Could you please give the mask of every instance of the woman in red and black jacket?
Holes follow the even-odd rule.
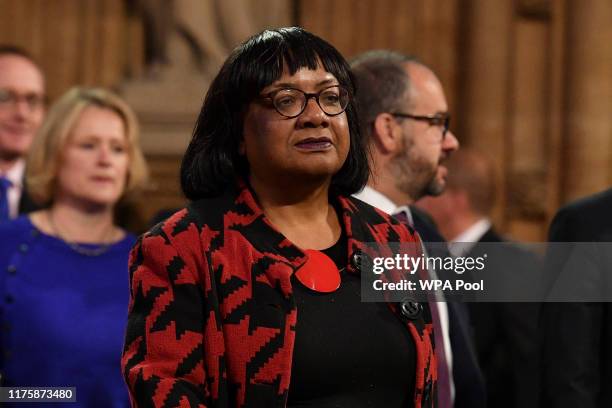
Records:
[[[397,304],[360,302],[360,270],[367,243],[418,242],[416,234],[405,225],[349,195],[361,190],[368,177],[367,154],[359,133],[353,100],[353,79],[346,61],[330,44],[298,27],[264,31],[246,41],[230,55],[209,89],[181,169],[182,188],[192,203],[142,236],[130,255],[131,301],[122,366],[134,406],[179,407],[431,407],[436,405],[436,371],[431,320],[428,305],[415,303],[401,309]]]

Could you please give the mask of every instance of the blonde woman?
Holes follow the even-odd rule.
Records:
[[[119,357],[121,352],[128,299],[127,255],[136,238],[114,224],[114,208],[119,201],[142,185],[146,178],[146,166],[139,146],[137,121],[131,109],[117,96],[103,89],[75,88],[65,94],[51,109],[33,145],[27,165],[26,181],[31,194],[45,209],[0,225],[0,289],[2,293],[0,308],[2,323],[0,369],[4,386],[75,386],[77,403],[69,403],[69,407],[129,407],[128,395],[121,377]]]

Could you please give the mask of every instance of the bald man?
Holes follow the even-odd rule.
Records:
[[[23,180],[25,167],[25,159],[37,131],[42,123],[45,112],[45,81],[41,70],[27,52],[18,48],[9,46],[0,46],[0,219],[15,218],[18,214],[31,211],[36,207],[24,190]]]

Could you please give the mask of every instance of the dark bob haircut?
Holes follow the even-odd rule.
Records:
[[[354,81],[349,65],[339,52],[324,40],[298,27],[292,27],[264,31],[252,37],[235,49],[225,62],[210,86],[195,126],[192,139],[183,158],[181,169],[181,186],[186,198],[193,200],[220,195],[230,185],[234,185],[238,175],[246,179],[249,171],[246,159],[237,152],[243,136],[243,117],[249,104],[260,94],[261,90],[281,77],[285,66],[293,76],[300,68],[316,69],[320,63],[326,71],[334,75],[341,85],[348,89],[351,96],[355,94]],[[365,184],[369,175],[366,145],[360,136],[358,118],[352,98],[346,110],[350,136],[350,147],[347,159],[340,170],[333,176],[330,189],[333,194],[350,195],[360,190]]]

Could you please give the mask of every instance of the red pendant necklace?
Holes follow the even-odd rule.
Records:
[[[340,272],[338,268],[332,259],[321,251],[308,249],[304,251],[307,256],[307,260],[303,266],[299,268],[295,275],[298,280],[306,287],[317,292],[328,293],[336,291],[340,286],[341,281]]]

